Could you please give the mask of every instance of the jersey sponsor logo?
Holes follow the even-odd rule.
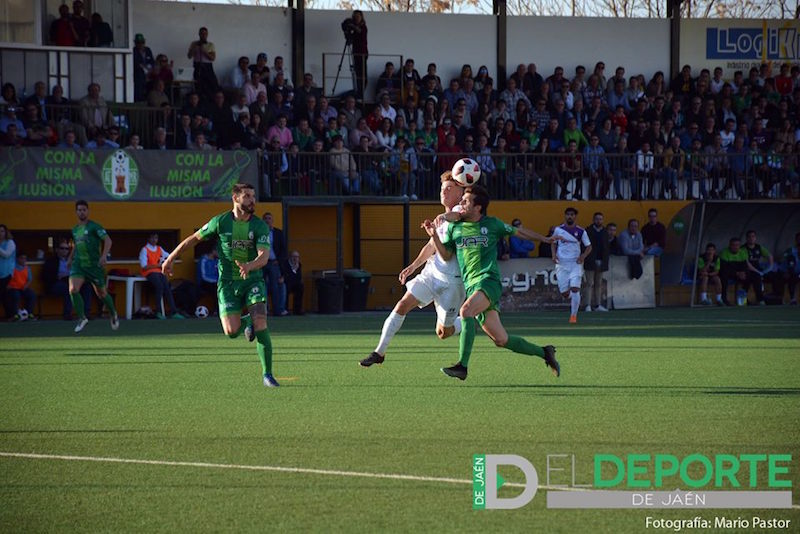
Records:
[[[232,240],[231,248],[235,250],[237,249],[244,250],[252,249],[254,246],[252,240]]]
[[[507,233],[511,233],[512,231],[512,227],[510,225],[506,224],[505,223],[504,228]]]
[[[259,237],[258,242],[259,244],[263,244],[268,242],[268,236],[264,235],[263,235]]]
[[[489,243],[489,238],[486,236],[470,236],[468,237],[463,237],[458,241],[456,243],[457,248],[488,247]]]

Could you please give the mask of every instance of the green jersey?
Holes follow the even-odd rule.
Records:
[[[455,252],[465,287],[473,287],[483,280],[490,279],[500,283],[501,279],[497,261],[497,244],[503,238],[514,234],[518,231],[513,227],[494,217],[484,216],[478,222],[458,221],[449,223],[443,244],[450,250]]]
[[[104,240],[107,236],[105,229],[96,222],[90,220],[85,224],[79,224],[72,228],[72,238],[74,243],[73,264],[82,268],[86,268],[97,267],[103,247]]]
[[[235,261],[245,263],[255,259],[259,249],[269,250],[269,230],[266,224],[261,219],[251,216],[248,221],[240,221],[234,220],[232,211],[228,211],[214,217],[199,230],[200,237],[204,240],[216,235],[219,259],[218,268],[220,281],[242,281],[241,275]],[[254,279],[263,277],[261,270],[254,270],[249,272],[248,279]]]

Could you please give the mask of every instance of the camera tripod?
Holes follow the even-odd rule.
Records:
[[[346,39],[345,45],[342,52],[339,63],[335,80],[331,94],[335,96],[337,86],[345,56],[347,56],[349,63],[349,68],[351,75],[353,91],[359,92],[357,85],[356,75],[353,62],[352,49],[352,43],[350,39]]]

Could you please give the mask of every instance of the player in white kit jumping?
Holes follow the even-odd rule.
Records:
[[[559,289],[563,297],[570,299],[570,323],[576,323],[580,302],[580,291],[583,274],[583,263],[585,258],[591,251],[591,242],[585,230],[575,224],[578,211],[572,207],[568,207],[565,211],[565,223],[554,229],[553,238],[561,237],[561,239],[553,242],[553,260],[556,265],[556,276]],[[581,245],[586,248],[581,253]]]
[[[362,367],[383,363],[388,345],[401,327],[407,314],[416,307],[423,308],[433,301],[437,315],[436,334],[441,340],[461,332],[461,323],[458,311],[466,298],[465,291],[458,264],[454,256],[450,261],[442,261],[430,239],[412,263],[401,271],[399,278],[400,283],[406,285],[407,291],[397,303],[384,323],[378,345],[370,355],[359,362]],[[446,171],[441,177],[440,201],[446,212],[461,210],[459,204],[463,194],[463,188],[451,178],[451,171]],[[441,238],[447,231],[448,222],[443,220],[436,230]],[[421,273],[412,279],[408,280],[424,263],[425,266]]]

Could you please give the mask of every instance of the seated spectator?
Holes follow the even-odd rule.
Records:
[[[584,148],[583,157],[583,162],[586,173],[590,180],[590,198],[605,200],[610,189],[611,183],[609,169],[609,164],[603,148],[599,143],[599,137],[593,134],[590,139],[590,145]]]
[[[399,95],[401,87],[401,80],[395,71],[395,65],[390,61],[386,62],[384,71],[379,76],[376,85],[376,92],[378,93],[385,92],[393,97]]]
[[[90,149],[100,149],[109,150],[119,148],[119,144],[108,139],[106,132],[102,130],[98,130],[96,134],[94,139],[88,142],[85,148]]]
[[[568,145],[568,150],[560,159],[559,168],[559,172],[556,178],[561,190],[559,200],[566,200],[569,193],[568,188],[570,181],[575,180],[574,189],[571,193],[574,200],[582,200],[582,174],[583,168],[581,155],[578,150],[576,141],[571,140]]]
[[[266,86],[260,82],[259,75],[257,72],[250,72],[250,79],[243,84],[242,88],[247,106],[249,106],[258,100],[258,94],[262,92],[266,94],[267,90]]]
[[[368,127],[366,118],[358,118],[357,125],[349,133],[350,146],[355,147],[361,145],[361,137],[367,137],[369,141],[369,145],[370,149],[374,149],[378,148],[378,142],[375,133]]]
[[[795,245],[786,249],[783,254],[778,273],[773,278],[773,284],[774,294],[778,295],[782,302],[784,292],[784,288],[788,283],[790,303],[792,305],[797,305],[798,301],[797,287],[800,280],[800,232],[795,234]]]
[[[281,149],[287,149],[293,141],[292,132],[287,126],[287,117],[284,115],[278,117],[277,123],[270,128],[267,133],[267,140],[270,145],[272,145],[274,140],[278,139],[278,147]]]
[[[716,296],[716,303],[720,306],[724,305],[722,298],[722,283],[720,277],[720,259],[716,252],[716,246],[712,243],[708,243],[705,252],[697,259],[697,275],[700,286],[700,304],[705,305],[711,305],[712,303],[708,298],[708,289],[709,281],[712,285]]]
[[[78,104],[81,124],[87,129],[88,136],[93,137],[98,130],[105,129],[111,126],[114,122],[113,116],[105,100],[101,95],[101,88],[99,84],[95,83],[91,83],[87,90],[88,94],[80,100]]]
[[[359,145],[353,149],[353,154],[355,158],[361,178],[361,182],[375,195],[380,195],[382,191],[381,181],[379,177],[379,173],[381,169],[381,162],[383,157],[370,149],[369,145],[370,139],[365,135],[361,137]]]
[[[247,66],[250,72],[256,72],[259,76],[259,82],[265,85],[270,85],[270,70],[267,64],[268,58],[267,54],[262,52],[257,55],[256,64]],[[239,87],[240,89],[244,84],[244,82],[248,80],[250,76],[243,76],[242,83]]]
[[[258,79],[258,82],[263,84],[262,80],[258,73],[249,69],[249,58],[246,56],[242,56],[238,59],[237,64],[232,70],[230,76],[230,87],[237,90],[240,90],[244,87],[245,83],[251,79],[251,72],[255,73]]]
[[[384,118],[376,134],[378,149],[386,151],[392,151],[394,148],[397,140],[397,136],[394,131],[393,121],[388,118]]]
[[[329,184],[329,194],[358,194],[360,191],[360,180],[354,158],[348,149],[344,147],[344,143],[342,138],[338,136],[333,138],[333,145],[329,151],[329,162],[331,177]]]
[[[38,106],[34,103],[26,103],[24,110],[23,123],[26,133],[25,137],[27,145],[34,146],[45,146],[54,141],[54,133],[46,121],[41,118]]]
[[[16,247],[15,242],[10,232],[5,224],[0,224],[0,303],[4,306],[6,313],[6,318],[10,317],[6,296],[6,288],[13,272],[16,261]]]
[[[140,136],[137,134],[131,134],[129,140],[129,144],[124,148],[127,150],[143,150],[144,148],[140,143]]]
[[[161,80],[156,80],[153,84],[152,89],[148,92],[147,99],[147,103],[149,107],[161,108],[170,105],[170,101],[165,89],[165,83]]]
[[[5,114],[0,120],[0,133],[7,134],[8,132],[9,126],[13,126],[16,134],[23,139],[27,139],[27,132],[23,121],[18,118],[16,114],[17,112],[17,108],[13,106],[8,106],[5,110]]]
[[[27,313],[27,319],[32,321],[36,319],[33,313],[36,303],[36,294],[31,288],[32,276],[30,268],[27,264],[27,254],[18,254],[16,257],[16,263],[6,287],[7,309],[7,313],[11,315],[14,321],[26,320],[24,316],[20,315],[20,305],[24,300],[24,309]]]
[[[648,211],[648,221],[641,230],[643,240],[645,255],[661,256],[666,245],[666,229],[664,225],[658,221],[658,214],[656,209],[652,208]]]
[[[47,119],[53,123],[55,127],[56,133],[59,139],[64,139],[66,131],[71,130],[75,132],[78,142],[82,147],[88,140],[86,137],[86,131],[83,125],[74,122],[73,117],[73,102],[63,96],[64,91],[62,86],[56,84],[52,89],[51,94],[45,100],[44,108]]]
[[[729,246],[720,253],[720,276],[722,288],[722,301],[726,306],[730,306],[727,293],[728,285],[732,280],[734,283],[734,290],[740,284],[746,292],[749,286],[751,278],[749,274],[748,252],[741,247],[741,240],[737,237],[732,237],[729,242]]]
[[[197,271],[197,282],[201,295],[204,294],[216,295],[218,278],[219,274],[218,269],[218,252],[216,246],[212,246],[210,250],[199,259],[199,267]],[[214,301],[216,304],[216,297]]]
[[[642,235],[639,231],[639,222],[635,219],[629,219],[627,230],[619,236],[619,247],[622,254],[628,257],[629,270],[631,279],[638,279],[642,276],[643,272],[641,261],[645,254],[645,250]]]
[[[72,149],[76,150],[82,148],[80,144],[79,145],[77,141],[75,131],[69,130],[64,133],[63,139],[57,146],[57,148],[66,149]]]
[[[283,260],[281,264],[281,270],[284,281],[287,300],[289,295],[293,295],[292,315],[304,315],[303,304],[304,287],[302,273],[302,265],[300,261],[300,255],[298,251],[294,250],[290,254],[288,258]]]
[[[167,141],[167,133],[165,128],[160,127],[155,130],[152,144],[150,148],[156,150],[167,150],[172,148]]]
[[[47,295],[58,296],[63,299],[62,317],[66,321],[71,321],[73,305],[69,292],[69,274],[70,270],[69,259],[71,247],[68,239],[60,237],[54,250],[56,254],[50,256],[45,260],[42,271],[42,279]],[[90,284],[83,284],[80,290],[83,299],[85,316],[89,317],[93,291]]]
[[[141,276],[145,277],[153,287],[155,291],[156,308],[158,309],[156,316],[160,319],[166,318],[161,309],[162,299],[165,299],[171,313],[170,317],[176,319],[184,319],[177,309],[168,278],[161,271],[161,265],[165,258],[170,254],[158,245],[158,232],[151,232],[148,237],[147,242],[140,251],[139,256],[139,262],[141,269]]]

